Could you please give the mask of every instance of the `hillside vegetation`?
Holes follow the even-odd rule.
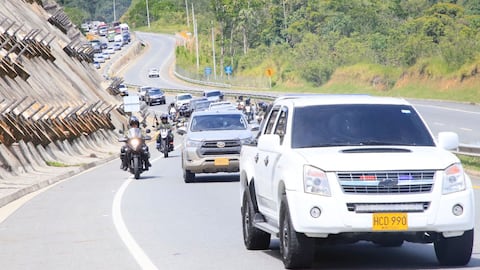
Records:
[[[177,48],[177,62],[182,68],[202,77],[205,67],[212,67],[214,50],[218,78],[226,78],[223,67],[232,66],[234,76],[228,79],[240,78],[244,81],[253,81],[245,78],[261,77],[266,78],[265,70],[272,69],[271,85],[274,89],[293,91],[343,92],[347,91],[379,94],[457,99],[476,102],[480,101],[478,66],[480,62],[480,1],[476,0],[321,0],[194,0],[166,0],[148,1],[151,27],[147,28],[147,0],[132,0],[131,5],[122,19],[141,31],[182,32],[194,33],[193,12],[195,16],[199,40],[199,66],[198,71],[194,39],[190,38],[186,46]]]
[[[114,14],[116,21],[124,14],[131,4],[132,0],[56,0],[65,10],[72,22],[79,26],[82,23],[88,21],[99,21],[110,22],[114,21]],[[115,13],[114,10],[114,3],[115,5]]]

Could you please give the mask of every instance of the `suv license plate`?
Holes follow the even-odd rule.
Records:
[[[229,159],[227,158],[215,158],[214,163],[215,166],[228,166],[229,164]]]
[[[375,231],[402,231],[408,229],[408,218],[407,213],[373,213],[372,218],[372,229]]]

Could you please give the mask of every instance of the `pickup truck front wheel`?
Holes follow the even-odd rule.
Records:
[[[184,173],[183,174],[185,183],[191,183],[195,181],[195,173],[192,173],[191,171],[184,169]]]
[[[296,232],[293,227],[291,221],[288,205],[285,196],[282,200],[280,220],[280,250],[285,268],[289,269],[300,268],[309,268],[313,262],[314,256],[314,240],[301,233]]]
[[[255,213],[254,208],[251,201],[249,197],[248,191],[245,191],[243,196],[242,213],[243,232],[244,244],[248,250],[261,250],[268,249],[270,244],[271,235],[254,227],[253,222]]]
[[[440,235],[438,240],[434,242],[434,247],[437,259],[441,265],[452,266],[462,266],[467,264],[470,260],[472,252],[474,236],[473,229],[471,230],[465,231],[463,235],[458,237],[446,238]]]

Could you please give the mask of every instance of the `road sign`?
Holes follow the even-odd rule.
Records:
[[[274,71],[272,68],[267,68],[265,72],[266,76],[271,77],[273,76],[275,72]]]
[[[225,66],[225,68],[224,69],[226,74],[228,75],[232,74],[233,70],[234,69],[230,66]]]
[[[212,68],[210,67],[205,67],[204,72],[205,75],[207,76],[211,75],[212,71]]]

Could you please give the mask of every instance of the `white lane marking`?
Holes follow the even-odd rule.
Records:
[[[121,211],[121,203],[123,195],[128,185],[132,182],[132,178],[125,181],[115,195],[112,208],[112,212],[113,222],[116,229],[121,239],[127,247],[129,251],[141,268],[145,270],[158,270],[158,269],[149,258],[135,240],[129,232],[124,222],[123,217]]]
[[[438,122],[434,122],[434,125],[441,126],[445,126],[445,124],[443,123]]]
[[[461,130],[468,131],[473,131],[473,129],[467,128],[460,128]]]

